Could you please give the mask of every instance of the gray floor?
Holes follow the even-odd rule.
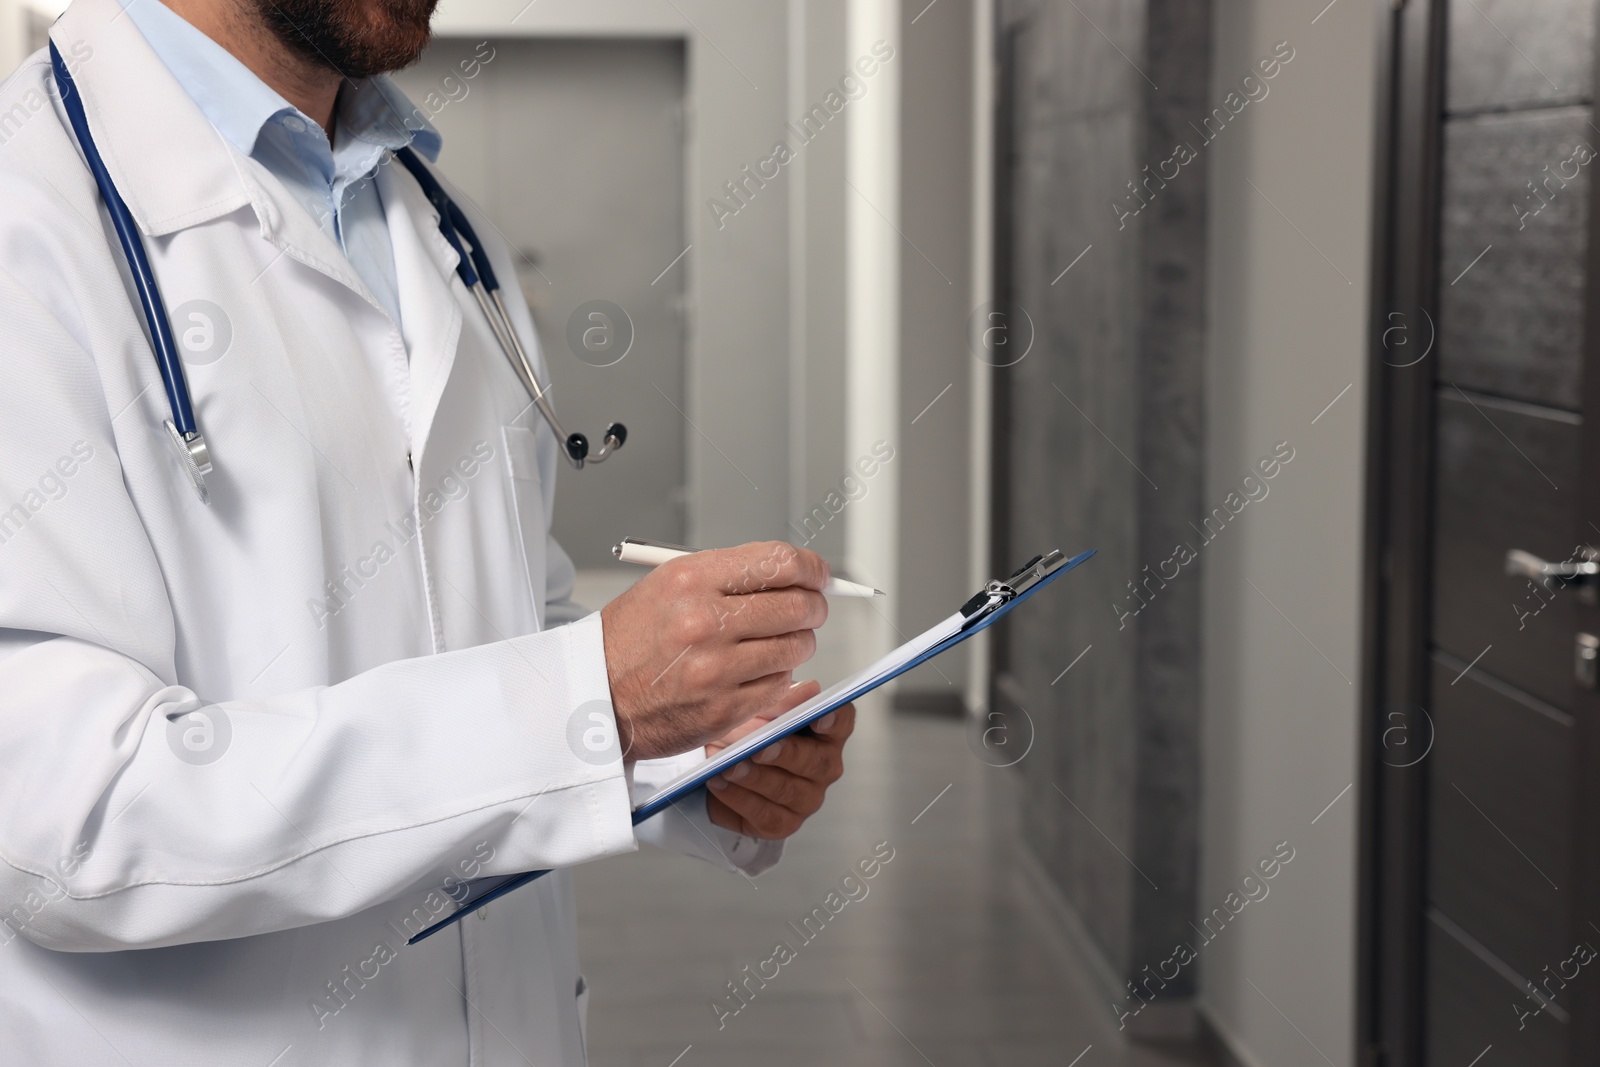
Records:
[[[723,1064],[1020,1067],[1176,1067],[1200,1062],[1172,1052],[1121,1042],[1113,1017],[1017,873],[1011,829],[1012,772],[987,767],[968,752],[960,724],[888,714],[881,699],[866,700],[847,753],[848,774],[830,792],[828,804],[790,843],[780,866],[753,881],[677,855],[650,850],[578,870],[583,965],[590,984],[589,1043],[593,1067],[715,1067]],[[819,905],[880,841],[894,848],[894,858],[808,943],[790,926]],[[845,673],[866,605],[838,602],[820,638],[814,673],[826,683]],[[711,1004],[729,997],[726,983],[771,957],[780,939],[798,951],[740,1012],[719,1022]],[[580,601],[599,605],[627,584],[613,573],[598,572],[580,578]]]

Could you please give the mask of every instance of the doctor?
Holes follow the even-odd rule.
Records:
[[[95,143],[141,234],[177,331],[195,330],[184,368],[215,467],[204,504],[186,479],[163,426],[170,410],[124,261],[41,52],[0,88],[0,854],[0,1063],[41,1065],[582,1064],[585,1057],[572,880],[558,871],[413,948],[405,938],[450,911],[470,878],[585,863],[652,841],[752,875],[766,868],[841,772],[848,708],[815,738],[792,738],[635,832],[629,805],[723,742],[815,693],[792,681],[825,617],[825,562],[777,543],[700,554],[659,568],[597,615],[571,605],[573,566],[547,532],[559,448],[460,279],[431,202],[392,152],[437,157],[440,137],[382,75],[414,60],[429,39],[430,0],[99,0],[77,0],[50,32],[80,94]],[[508,312],[525,346],[535,345],[528,309],[512,289]],[[514,276],[506,248],[487,247],[501,276]]]

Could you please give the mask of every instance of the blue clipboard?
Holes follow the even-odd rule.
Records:
[[[634,825],[657,814],[704,786],[707,781],[779,740],[809,727],[813,722],[981,632],[1094,555],[1093,549],[1067,559],[1059,549],[1034,558],[1005,580],[992,580],[960,608],[962,623],[953,634],[860,685],[850,687],[769,732],[764,732],[758,745],[732,759],[710,759],[701,769],[636,807],[631,818]],[[543,870],[474,880],[472,894],[455,911],[407,940],[408,945],[418,943],[497,899],[549,873]]]

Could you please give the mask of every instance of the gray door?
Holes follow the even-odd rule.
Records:
[[[1452,0],[1446,8],[1445,75],[1438,196],[1439,263],[1435,312],[1430,683],[1431,754],[1424,758],[1426,731],[1413,731],[1411,757],[1427,775],[1424,902],[1425,1063],[1441,1066],[1567,1065],[1576,972],[1600,967],[1573,960],[1578,943],[1600,947],[1600,932],[1579,915],[1574,817],[1579,776],[1574,733],[1574,642],[1581,625],[1581,593],[1565,584],[1507,573],[1509,551],[1552,562],[1581,561],[1600,535],[1580,521],[1580,467],[1590,173],[1600,135],[1591,124],[1594,0]],[[1396,344],[1390,358],[1397,365],[1418,356],[1429,327],[1417,321],[1410,350]]]
[[[583,432],[597,449],[607,423],[621,420],[629,429],[628,444],[615,458],[577,473],[564,466],[556,484],[555,534],[580,567],[609,564],[611,544],[627,534],[681,543],[685,537],[686,447],[683,297],[688,259],[663,272],[684,249],[683,52],[679,42],[572,40],[496,40],[488,43],[448,38],[436,41],[420,64],[396,79],[444,135],[443,170],[482,207],[522,259],[517,278],[532,308],[550,370],[555,404],[568,431]]]

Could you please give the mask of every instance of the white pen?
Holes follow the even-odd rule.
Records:
[[[682,556],[691,554],[698,550],[642,539],[628,537],[613,547],[613,555],[621,562],[655,567]],[[887,595],[881,590],[836,578],[831,578],[822,591],[825,595],[864,598],[882,597]]]

